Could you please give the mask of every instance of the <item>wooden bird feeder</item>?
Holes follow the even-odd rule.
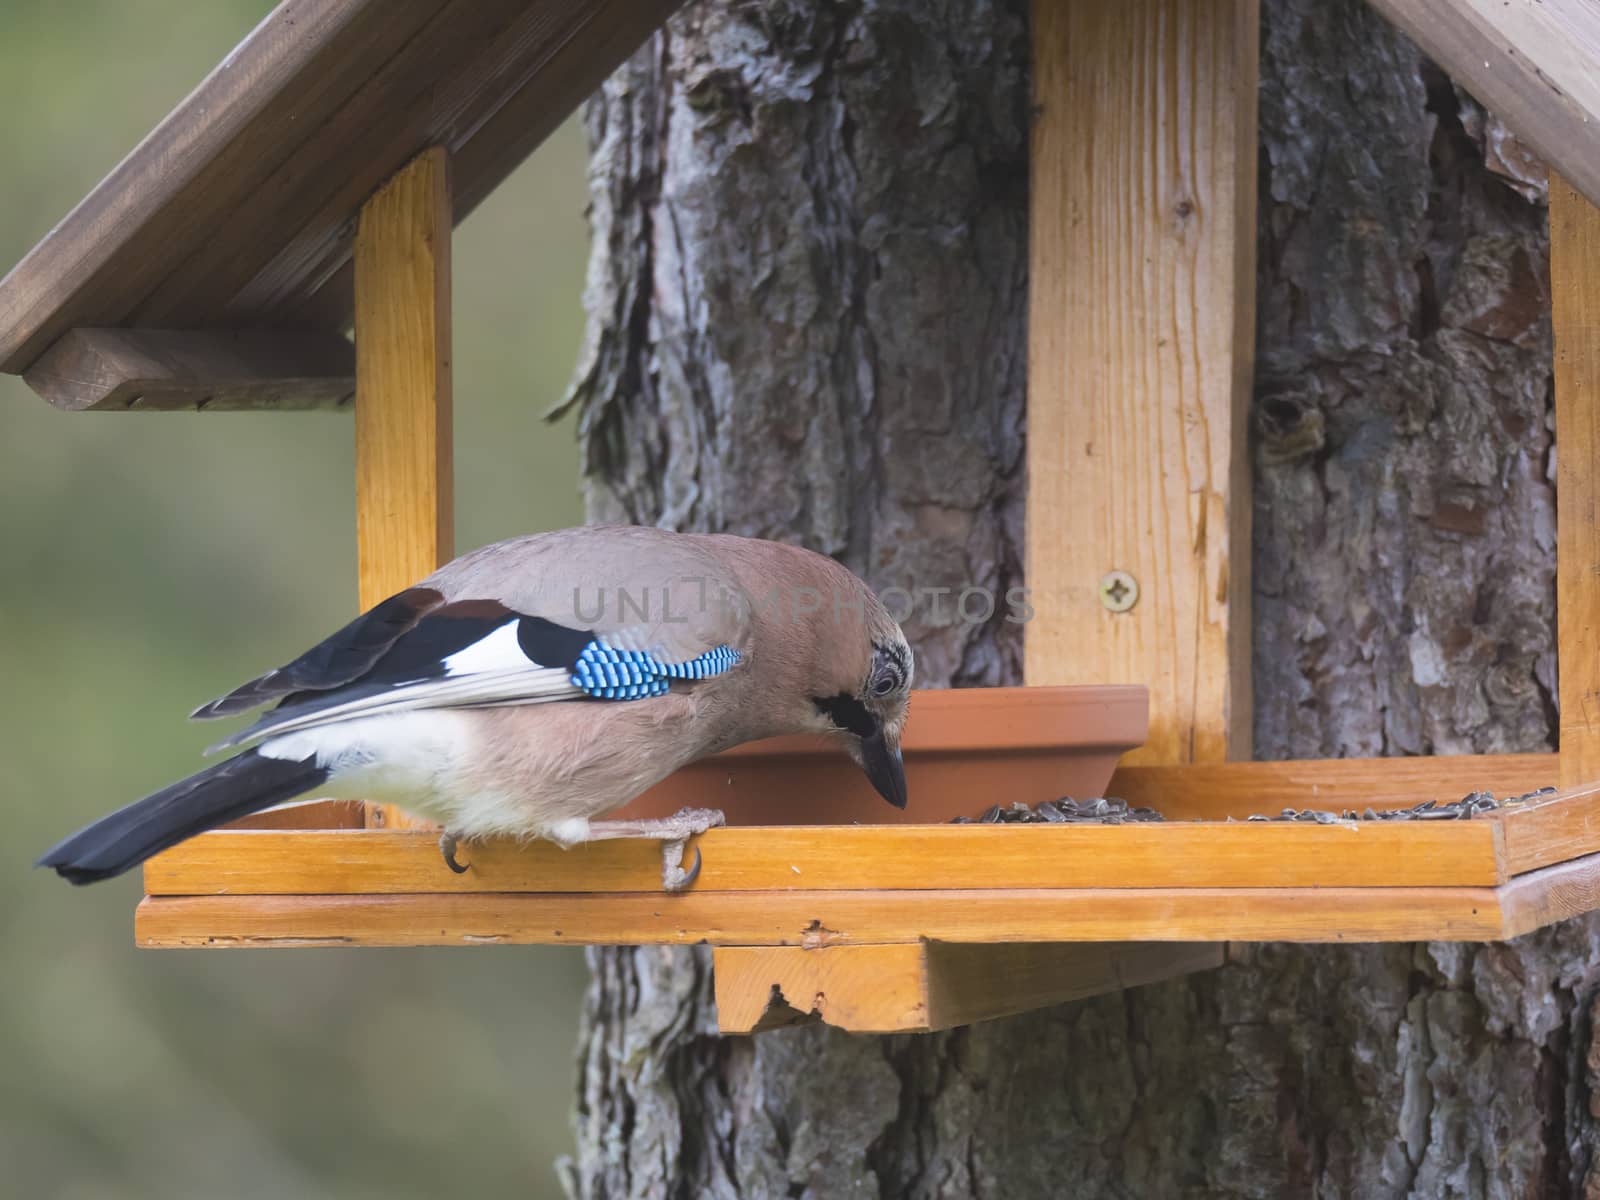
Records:
[[[851,1030],[922,1030],[968,1022],[1217,965],[1228,941],[1502,940],[1600,906],[1600,217],[1600,15],[1582,0],[1436,5],[1424,0],[1377,0],[1388,14],[1563,173],[1550,187],[1559,459],[1560,753],[1351,761],[1250,762],[1247,400],[1252,366],[1257,5],[1255,0],[1035,0],[1027,575],[1037,616],[1026,629],[1026,689],[917,695],[908,743],[918,824],[851,825],[853,784],[797,742],[743,749],[678,775],[637,805],[726,804],[735,823],[703,835],[704,872],[688,894],[662,894],[655,844],[473,845],[466,875],[442,869],[432,833],[356,804],[301,803],[195,839],[151,860],[134,926],[147,947],[711,943],[721,1027],[742,1032],[815,1015]],[[356,420],[360,595],[365,606],[413,582],[451,554],[450,230],[672,12],[671,0],[287,0],[0,283],[0,365],[62,409],[123,411],[351,406]],[[1082,786],[1162,811],[1164,824],[1007,826],[941,823],[997,802],[1048,800]],[[1280,808],[1387,809],[1484,790],[1511,796],[1549,785],[1560,793],[1469,821],[1223,822]],[[1066,760],[1099,758],[1100,781],[1127,749],[1108,786],[1069,782]],[[809,814],[834,824],[747,827]],[[1000,709],[1001,738],[972,716]]]

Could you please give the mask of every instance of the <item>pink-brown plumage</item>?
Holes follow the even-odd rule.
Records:
[[[862,582],[835,561],[797,547],[725,535],[677,534],[643,527],[603,526],[559,531],[501,542],[464,555],[289,663],[197,711],[200,716],[229,715],[268,701],[277,706],[234,740],[259,743],[232,760],[128,807],[62,843],[40,860],[79,882],[118,873],[160,848],[249,809],[251,780],[260,776],[267,805],[301,783],[321,793],[397,803],[463,837],[511,834],[573,843],[608,833],[589,823],[627,802],[684,764],[747,741],[791,733],[831,733],[893,803],[905,803],[898,745],[911,679],[911,656],[899,627]],[[595,651],[604,663],[632,662],[662,694],[619,700],[574,672]]]

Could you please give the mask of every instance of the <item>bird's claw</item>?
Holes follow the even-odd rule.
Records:
[[[699,876],[703,861],[699,847],[694,848],[695,858],[692,866],[686,870],[682,866],[682,861],[687,845],[686,839],[675,839],[663,843],[662,854],[663,861],[662,884],[665,891],[680,891],[689,888]]]
[[[662,881],[664,890],[671,892],[686,890],[698,879],[703,861],[699,846],[694,847],[695,858],[693,865],[687,870],[683,869],[682,862],[690,838],[726,823],[724,814],[719,810],[685,808],[670,819],[681,831],[679,835],[664,841],[662,847],[663,866]]]
[[[456,837],[448,832],[443,832],[439,840],[439,846],[445,865],[457,875],[465,873],[468,869],[468,865],[463,865],[457,860],[456,855],[458,844]]]

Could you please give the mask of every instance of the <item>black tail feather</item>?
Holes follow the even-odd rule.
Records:
[[[252,749],[211,767],[114,812],[59,843],[40,858],[36,865],[50,867],[73,884],[86,884],[114,877],[185,839],[312,790],[327,779],[329,772],[311,759],[295,761],[264,756]]]

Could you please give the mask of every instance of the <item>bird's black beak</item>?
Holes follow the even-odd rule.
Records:
[[[872,734],[862,737],[862,766],[873,787],[893,806],[903,810],[908,802],[902,755],[898,744],[890,742],[880,727]]]

